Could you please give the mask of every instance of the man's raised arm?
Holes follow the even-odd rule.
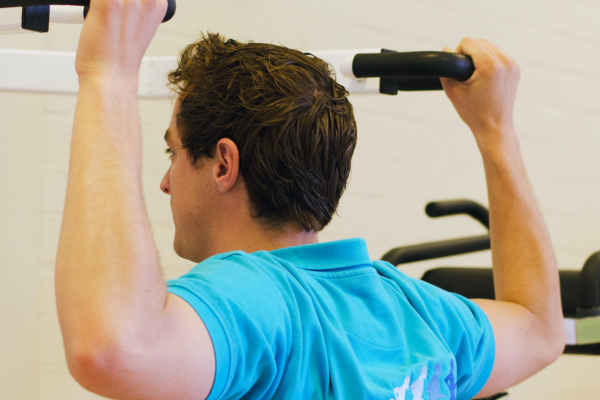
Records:
[[[473,59],[476,70],[472,78],[463,83],[447,79],[442,80],[446,93],[460,116],[473,132],[483,159],[489,198],[491,242],[496,301],[476,300],[491,321],[496,342],[496,355],[492,374],[478,397],[488,396],[503,390],[531,376],[558,358],[564,348],[565,338],[556,261],[549,235],[526,174],[513,121],[513,109],[520,72],[518,66],[500,49],[488,41],[465,38],[455,52],[470,55]]]
[[[142,57],[166,12],[167,0],[93,0],[80,38],[76,64],[80,85],[74,121],[67,192],[56,264],[56,288],[58,312],[70,372],[82,386],[104,396],[117,399],[168,399],[205,398],[210,390],[214,375],[214,355],[210,338],[200,318],[183,300],[167,294],[146,213],[141,184],[141,133],[137,103],[138,71]]]

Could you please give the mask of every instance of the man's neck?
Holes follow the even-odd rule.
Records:
[[[235,229],[227,229],[221,230],[211,238],[210,244],[192,257],[184,257],[196,262],[200,262],[209,257],[226,252],[240,250],[250,254],[261,250],[268,251],[283,248],[318,243],[318,235],[315,231],[307,232],[303,229],[290,226],[278,229],[267,229],[260,226],[246,227],[242,227],[238,225]]]

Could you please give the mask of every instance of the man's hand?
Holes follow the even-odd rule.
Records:
[[[517,65],[504,51],[488,41],[464,38],[454,52],[471,56],[475,67],[475,71],[472,77],[465,82],[461,82],[446,78],[441,79],[445,91],[462,120],[467,124],[472,131],[480,147],[498,139],[497,135],[514,131],[513,116],[513,111],[520,71]],[[443,51],[452,51],[447,46]]]
[[[489,318],[494,333],[496,350],[494,366],[490,377],[477,397],[488,396],[503,390],[529,377],[555,360],[563,351],[565,340],[556,260],[547,229],[527,177],[513,121],[513,109],[520,72],[515,63],[500,49],[487,41],[465,38],[458,47],[457,52],[471,56],[476,69],[472,77],[465,82],[442,78],[442,83],[447,94],[461,118],[472,130],[481,152],[486,175],[490,213],[490,232],[496,301],[475,300]]]
[[[92,77],[122,77],[136,82],[141,60],[167,11],[167,0],[91,0],[90,9],[81,33],[76,60],[76,70],[80,78]]]

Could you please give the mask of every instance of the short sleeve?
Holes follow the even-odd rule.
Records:
[[[482,389],[491,374],[495,357],[495,342],[492,328],[488,318],[483,311],[476,303],[457,294],[444,291],[429,284],[439,298],[439,306],[447,317],[446,321],[438,322],[442,334],[455,356],[457,368],[457,399],[471,400]]]
[[[181,277],[167,282],[167,290],[180,297],[192,306],[204,323],[209,333],[214,347],[216,363],[216,371],[214,383],[208,399],[271,398],[279,385],[291,347],[291,329],[288,308],[274,276],[266,271],[263,266],[246,258],[244,254],[233,253],[206,260]]]
[[[410,304],[430,328],[446,345],[455,357],[456,363],[456,399],[461,400],[469,400],[481,390],[489,378],[493,367],[495,356],[495,342],[492,328],[488,318],[480,307],[476,303],[457,294],[448,292],[421,280],[408,277],[388,263],[374,261],[374,265],[380,274],[393,281],[398,285]]]

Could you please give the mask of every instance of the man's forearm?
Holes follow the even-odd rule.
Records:
[[[498,135],[485,135],[496,140],[484,144],[479,143],[483,159],[487,182],[490,212],[490,229],[496,300],[519,304],[531,312],[549,337],[561,337],[563,328],[558,275],[556,261],[549,234],[530,185],[522,159],[518,140],[513,128]]]
[[[154,315],[160,315],[166,300],[166,293],[146,213],[141,184],[141,137],[135,85],[128,85],[118,81],[97,78],[81,80],[74,123],[67,193],[56,264],[56,287],[58,311],[68,358],[71,352],[89,352],[88,346],[95,346],[98,351],[110,351],[115,342],[131,340],[144,323],[151,323]]]

